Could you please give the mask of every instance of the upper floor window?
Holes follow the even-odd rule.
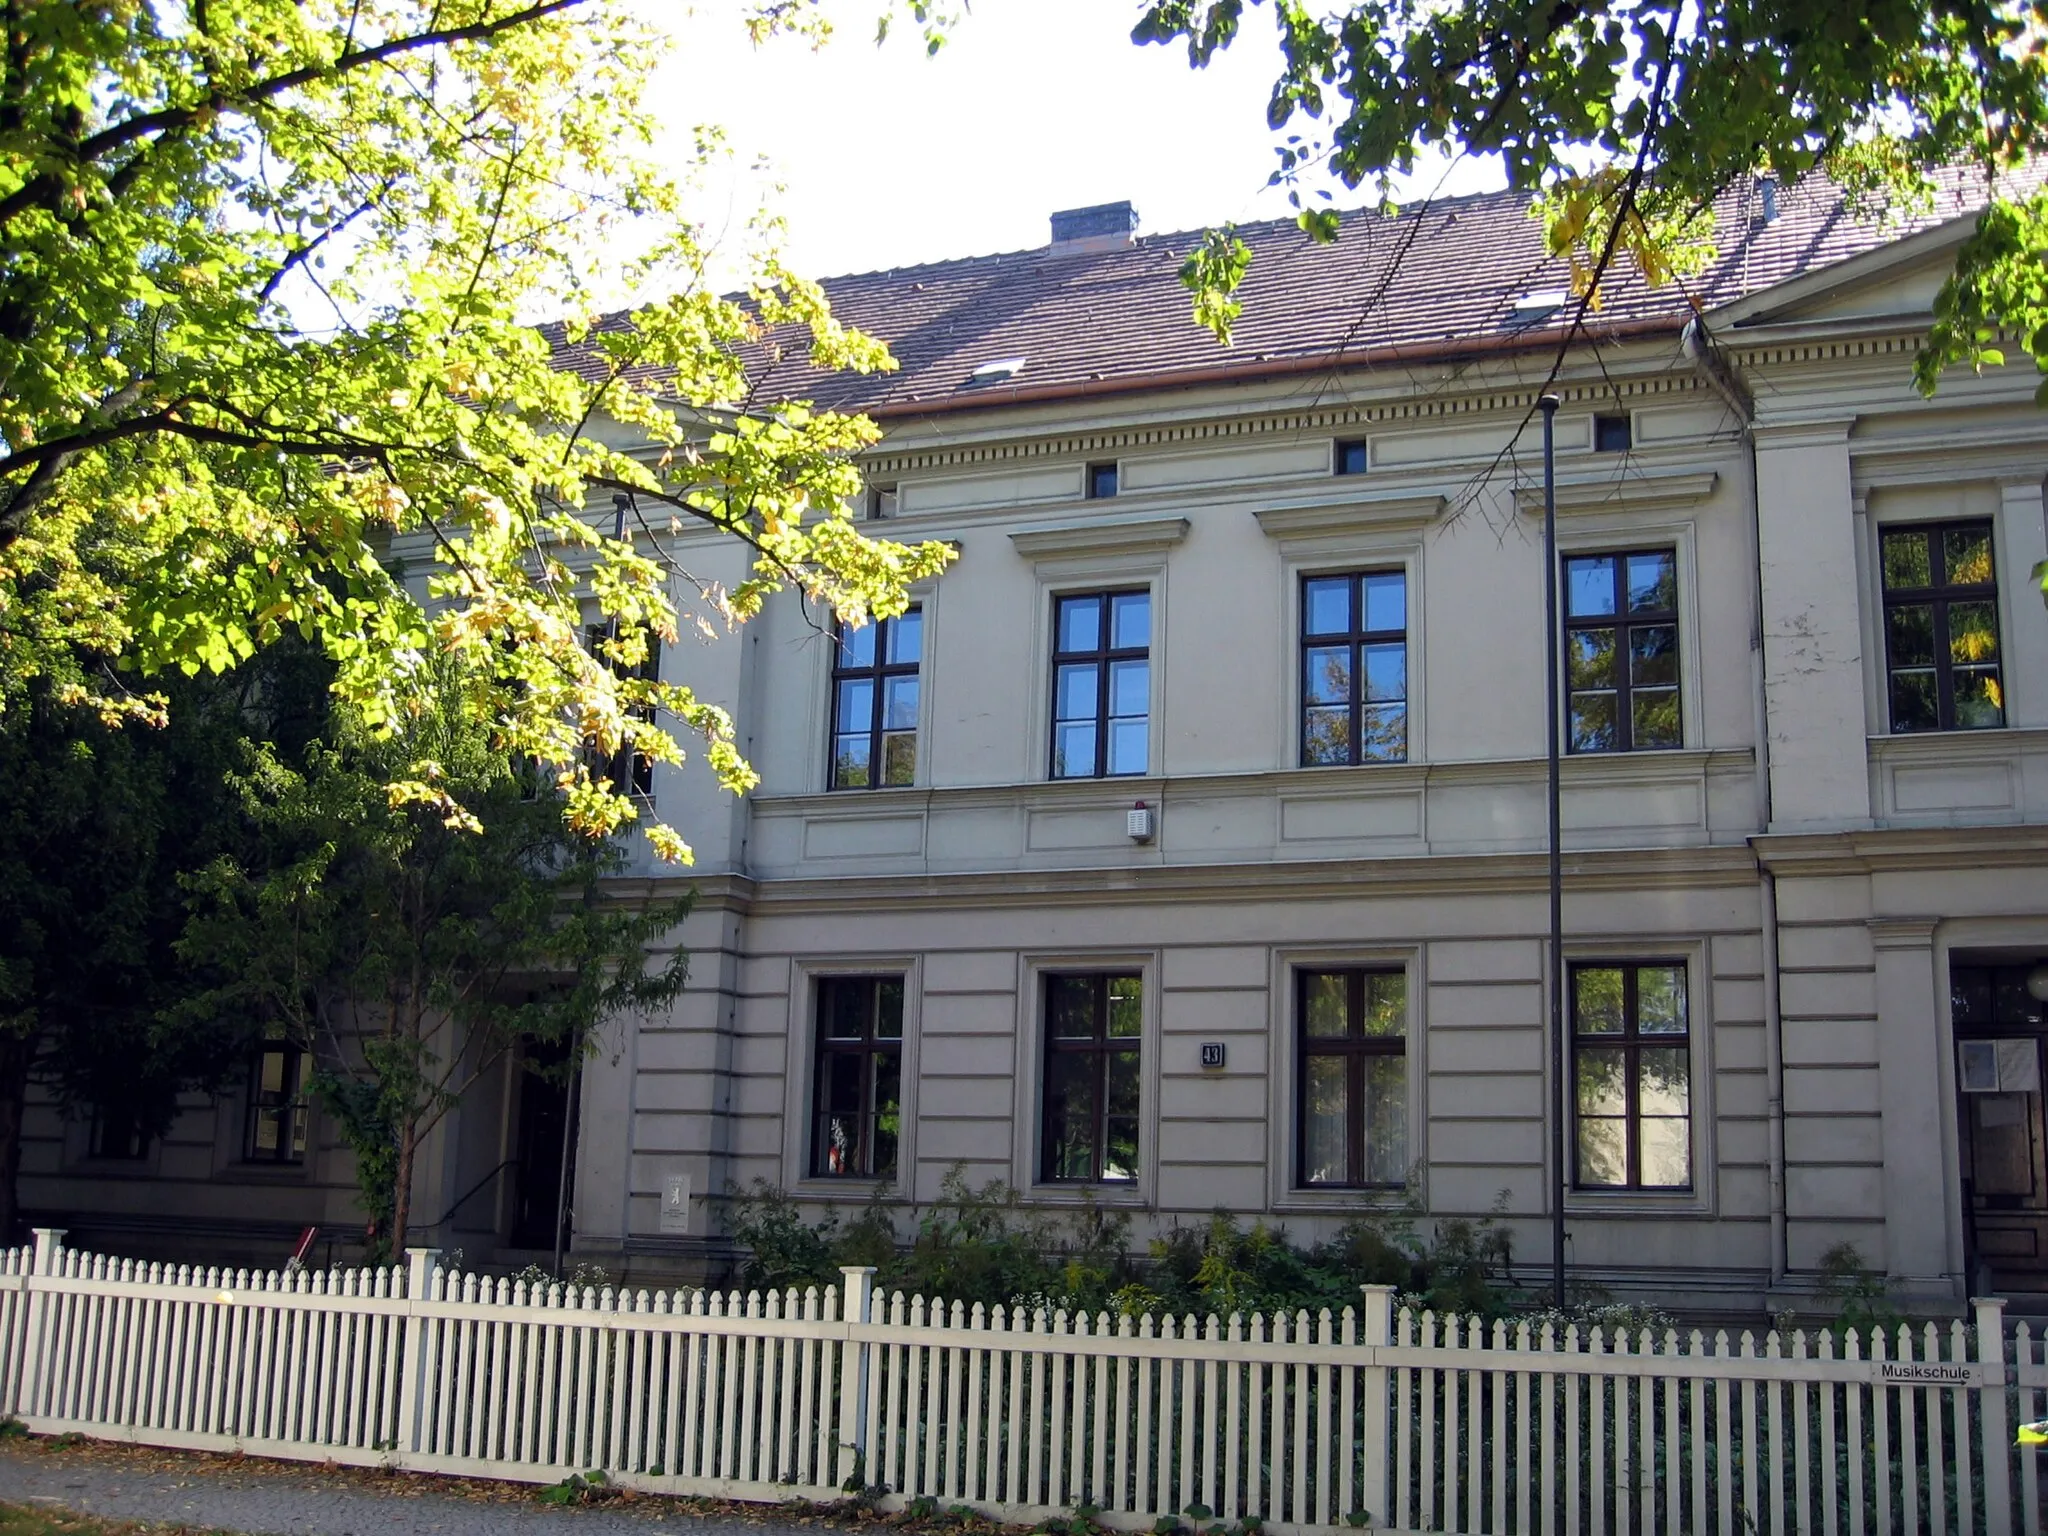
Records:
[[[594,753],[590,768],[593,776],[610,784],[619,794],[651,798],[653,786],[653,760],[629,747],[622,748],[608,759]],[[650,632],[647,638],[646,655],[636,667],[621,667],[607,660],[621,678],[650,681],[659,681],[660,638]],[[614,633],[608,625],[586,626],[586,648],[595,654],[602,655],[601,647]],[[638,705],[626,711],[635,720],[651,724],[657,716],[652,706]]]
[[[1565,557],[1565,662],[1569,693],[1568,751],[1585,753],[1681,747],[1682,741],[1676,551],[1663,549]]]
[[[898,514],[900,503],[900,493],[898,487],[892,484],[879,484],[868,487],[866,509],[866,515],[871,520],[885,520],[893,518]]]
[[[1142,981],[1136,974],[1058,974],[1045,976],[1045,1018],[1042,1093],[1041,1177],[1047,1181],[1120,1182],[1136,1178],[1141,1089],[1139,1072],[1142,1026]]]
[[[1404,573],[1400,570],[1305,578],[1301,590],[1301,761],[1305,765],[1406,761],[1408,753],[1408,688]]]
[[[1053,711],[1050,776],[1056,778],[1146,774],[1149,751],[1149,591],[1139,590],[1056,597],[1054,620]]]
[[[98,1159],[134,1161],[144,1158],[148,1151],[149,1137],[136,1111],[129,1107],[114,1105],[96,1105],[93,1110],[90,1127],[89,1156]]]
[[[814,1080],[811,1173],[817,1177],[889,1178],[895,1176],[901,1123],[901,1067],[905,984],[900,976],[826,977],[818,982],[816,1075]]]
[[[1368,470],[1368,445],[1366,439],[1338,440],[1334,446],[1333,472],[1338,475],[1365,474]]]
[[[1406,1046],[1406,978],[1402,970],[1346,970],[1297,972],[1298,1176],[1302,1186],[1399,1186],[1405,1176]]]
[[[1997,593],[1990,521],[1883,528],[1880,540],[1890,726],[1893,733],[1998,727],[2005,723],[1999,645]]]
[[[1632,418],[1626,414],[1596,415],[1593,419],[1593,448],[1596,453],[1626,453],[1632,448]]]
[[[914,781],[919,707],[919,668],[921,649],[921,610],[913,606],[901,615],[853,627],[840,620],[834,630],[832,751],[830,787],[836,789],[909,785]]]
[[[1114,462],[1090,464],[1086,471],[1086,494],[1089,499],[1105,499],[1115,497],[1119,490],[1119,466]]]
[[[275,1039],[263,1042],[252,1065],[244,1155],[249,1161],[294,1164],[304,1161],[307,1146],[306,1055],[295,1044]]]
[[[1685,966],[1669,961],[1646,964],[1576,964],[1570,970],[1576,1136],[1575,1185],[1585,1189],[1685,1189],[1691,1186],[1691,1079]]]

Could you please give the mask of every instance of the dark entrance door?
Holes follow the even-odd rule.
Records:
[[[568,1054],[562,1045],[528,1041],[522,1048],[515,1148],[515,1203],[510,1245],[523,1249],[553,1250],[560,1221],[563,1160],[569,1099],[564,1070]]]
[[[1956,1035],[1960,1149],[1974,1269],[1989,1269],[1993,1285],[2000,1290],[2048,1290],[2048,1135],[2044,1135],[2043,1084],[2044,1007],[2025,987],[2033,965],[1957,964],[1952,967],[1952,1014]]]

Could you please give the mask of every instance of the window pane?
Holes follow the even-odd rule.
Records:
[[[875,696],[874,682],[870,679],[845,679],[838,684],[838,726],[841,731],[850,733],[868,731],[872,727]]]
[[[1399,572],[1366,575],[1363,579],[1365,618],[1364,628],[1371,632],[1405,631],[1405,574]]]
[[[1405,643],[1380,643],[1363,647],[1365,692],[1364,697],[1371,701],[1397,701],[1406,699]]]
[[[1578,1124],[1577,1147],[1578,1153],[1577,1182],[1589,1186],[1624,1186],[1627,1178],[1625,1122],[1619,1119],[1582,1118]]]
[[[1571,696],[1570,749],[1575,752],[1614,750],[1617,741],[1615,722],[1615,695],[1606,693],[1575,693]]]
[[[1342,1056],[1309,1056],[1304,1063],[1303,1146],[1303,1183],[1348,1183],[1348,1063]]]
[[[1681,1048],[1645,1048],[1638,1053],[1638,1100],[1640,1113],[1647,1116],[1684,1116],[1689,1114],[1689,1051]]]
[[[1885,534],[1881,540],[1881,560],[1883,585],[1888,590],[1906,588],[1922,588],[1933,584],[1928,554],[1928,539],[1924,531],[1914,531]]]
[[[913,664],[920,661],[922,618],[920,609],[913,608],[889,622],[887,626],[886,659],[890,664]]]
[[[1998,668],[1957,669],[1953,679],[1956,727],[1962,729],[1995,727],[2003,725],[2002,691]]]
[[[1938,729],[1938,698],[1935,674],[1930,670],[1900,670],[1891,675],[1891,725],[1894,732]]]
[[[1047,979],[1052,1034],[1055,1039],[1093,1039],[1098,1032],[1095,1010],[1095,978],[1087,976],[1054,976]]]
[[[1092,722],[1083,724],[1061,725],[1055,729],[1054,777],[1093,776],[1096,771],[1096,726]]]
[[[1361,711],[1361,759],[1367,761],[1404,761],[1407,756],[1407,710],[1404,704],[1370,706]]]
[[[1309,704],[1347,703],[1351,697],[1351,650],[1349,646],[1312,648],[1304,653],[1304,701]]]
[[[1573,617],[1608,615],[1616,613],[1616,560],[1611,557],[1577,557],[1566,560],[1566,583],[1567,615]]]
[[[1349,632],[1352,582],[1348,577],[1311,579],[1304,583],[1304,633],[1311,635],[1345,634]]]
[[[1149,663],[1146,659],[1112,662],[1109,668],[1110,698],[1109,714],[1115,717],[1141,717],[1148,713]]]
[[[1097,712],[1100,669],[1093,663],[1059,666],[1056,675],[1056,718],[1060,720],[1092,720]]]
[[[1406,1031],[1406,997],[1405,974],[1398,972],[1386,973],[1369,973],[1365,979],[1365,1012],[1363,1022],[1363,1034],[1376,1037],[1401,1037]]]
[[[1660,612],[1676,610],[1675,556],[1668,551],[1628,556],[1628,601],[1631,612]]]
[[[1102,1176],[1103,1181],[1128,1181],[1136,1177],[1138,1167],[1137,1122],[1135,1117],[1111,1117],[1106,1124],[1107,1146]]]
[[[840,628],[837,665],[843,668],[866,668],[875,665],[876,624],[869,622],[858,627],[842,624]]]
[[[1679,747],[1682,743],[1681,713],[1677,689],[1643,689],[1631,693],[1631,745],[1635,748]]]
[[[1681,1188],[1690,1186],[1689,1120],[1677,1118],[1644,1118],[1639,1129],[1642,1162],[1641,1183],[1645,1188]]]
[[[1117,594],[1110,598],[1112,613],[1112,649],[1145,648],[1149,643],[1149,592]]]
[[[1630,632],[1630,683],[1637,686],[1676,686],[1679,681],[1677,630],[1673,625],[1634,626]]]
[[[915,730],[918,721],[919,680],[916,676],[888,677],[884,683],[884,705],[882,727],[886,730]]]
[[[1623,1049],[1583,1047],[1576,1052],[1575,1071],[1575,1101],[1581,1116],[1625,1115],[1627,1106],[1626,1053]]]
[[[1608,689],[1618,686],[1617,653],[1617,630],[1602,628],[1572,631],[1567,637],[1567,674],[1569,686],[1574,689]]]
[[[1071,653],[1091,652],[1100,649],[1101,598],[1092,596],[1083,598],[1063,598],[1057,602],[1057,645],[1060,652]]]
[[[1302,973],[1303,1032],[1311,1038],[1343,1037],[1347,1032],[1347,1010],[1348,978],[1344,973]]]
[[[914,732],[886,734],[882,739],[883,761],[883,785],[888,786],[902,786],[914,783],[915,773],[916,738]]]
[[[896,1170],[896,1152],[901,1126],[900,1093],[900,1061],[897,1051],[875,1053],[875,1098],[872,1142],[873,1148],[866,1174],[873,1177],[884,1178],[893,1176]]]
[[[865,1038],[870,1023],[873,985],[865,979],[834,980],[821,983],[821,1014],[827,1039],[856,1040]]]
[[[864,734],[853,736],[841,736],[835,742],[833,778],[836,787],[867,787],[869,780],[870,737]]]
[[[1108,1034],[1113,1037],[1136,1037],[1141,1033],[1142,1015],[1142,980],[1135,976],[1110,977],[1107,986],[1109,1001]]]
[[[904,983],[899,979],[883,979],[876,986],[875,1036],[882,1038],[901,1038],[904,1000]]]
[[[1990,584],[1993,579],[1992,553],[1989,529],[1986,525],[1948,526],[1941,530],[1945,580],[1948,585]]]
[[[1989,973],[1978,969],[1957,967],[1952,970],[1951,998],[1953,1023],[1958,1024],[1989,1024],[1993,1016],[1991,1010],[1991,983]]]
[[[256,1114],[252,1140],[255,1152],[275,1154],[280,1145],[281,1112],[275,1109],[261,1109]]]
[[[1637,969],[1638,1030],[1646,1034],[1684,1033],[1687,1025],[1684,969],[1680,967],[1646,966]]]
[[[1349,761],[1350,728],[1348,707],[1311,707],[1304,715],[1303,761],[1308,764],[1341,764]]]
[[[1149,732],[1147,722],[1143,718],[1135,720],[1119,719],[1111,723],[1109,741],[1110,751],[1107,772],[1113,775],[1143,775],[1147,770]]]
[[[830,1115],[847,1117],[855,1126],[867,1107],[863,1091],[863,1055],[855,1051],[829,1051],[821,1062],[820,1100],[823,1111]]]
[[[1959,665],[1977,664],[1995,661],[1998,656],[1998,639],[1995,605],[1989,602],[1956,602],[1948,605],[1949,647],[1952,661]]]
[[[1930,666],[1934,663],[1933,611],[1931,604],[1903,604],[1890,606],[1886,612],[1889,661],[1893,667]]]
[[[306,1152],[308,1109],[302,1105],[290,1110],[291,1121],[290,1156],[292,1160],[302,1160]]]
[[[1405,1175],[1405,1059],[1398,1056],[1378,1056],[1366,1060],[1364,1175],[1366,1182],[1394,1184],[1403,1182]]]
[[[1136,1118],[1139,1112],[1140,1087],[1139,1054],[1134,1051],[1119,1051],[1108,1055],[1106,1113],[1111,1116]]]
[[[1095,1074],[1099,1056],[1075,1053],[1050,1055],[1046,1069],[1046,1133],[1048,1138],[1046,1172],[1053,1179],[1085,1179],[1094,1177]]]
[[[286,1058],[283,1051],[266,1051],[261,1054],[259,1070],[259,1091],[264,1095],[274,1097],[284,1093],[284,1082]]]
[[[1622,1033],[1624,1028],[1624,996],[1623,971],[1612,967],[1580,967],[1573,972],[1574,1029],[1581,1034]]]

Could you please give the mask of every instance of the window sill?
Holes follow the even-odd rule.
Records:
[[[1141,1208],[1148,1206],[1150,1202],[1137,1180],[1125,1182],[1041,1181],[1031,1185],[1024,1195],[1027,1202],[1047,1205],[1080,1207],[1090,1203]]]
[[[1413,1193],[1404,1186],[1333,1186],[1290,1189],[1274,1198],[1271,1208],[1274,1213],[1305,1216],[1388,1215],[1407,1211]]]
[[[1705,1216],[1711,1214],[1710,1203],[1699,1190],[1667,1191],[1620,1190],[1609,1192],[1594,1190],[1573,1190],[1565,1198],[1566,1215],[1630,1215]]]

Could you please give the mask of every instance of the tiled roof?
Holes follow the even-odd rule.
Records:
[[[1545,254],[1541,226],[1521,194],[1502,192],[1447,199],[1389,216],[1371,210],[1348,213],[1334,245],[1314,245],[1287,219],[1240,227],[1254,253],[1233,346],[1225,349],[1191,320],[1191,302],[1177,272],[1201,232],[1153,235],[1101,254],[1057,255],[1043,248],[828,279],[822,283],[837,317],[885,340],[901,365],[895,373],[865,376],[821,373],[807,366],[797,337],[778,361],[765,347],[750,363],[758,398],[805,399],[830,407],[892,415],[992,406],[1023,399],[1135,389],[1321,366],[1456,357],[1505,349],[1555,346],[1572,308],[1533,321],[1512,311],[1521,296],[1568,286],[1564,264]],[[1695,307],[1711,309],[1953,218],[1983,202],[1970,177],[1951,177],[1928,211],[1886,221],[1857,216],[1834,187],[1817,178],[1778,193],[1778,218],[1766,223],[1754,187],[1725,196],[1718,210],[1718,256],[1709,269],[1684,283],[1652,290],[1622,261],[1609,276],[1603,308],[1589,319],[1596,334],[1679,327]],[[1019,356],[1026,360],[1018,373],[991,385],[969,382],[975,367]],[[581,371],[591,360],[565,348],[562,362]]]

